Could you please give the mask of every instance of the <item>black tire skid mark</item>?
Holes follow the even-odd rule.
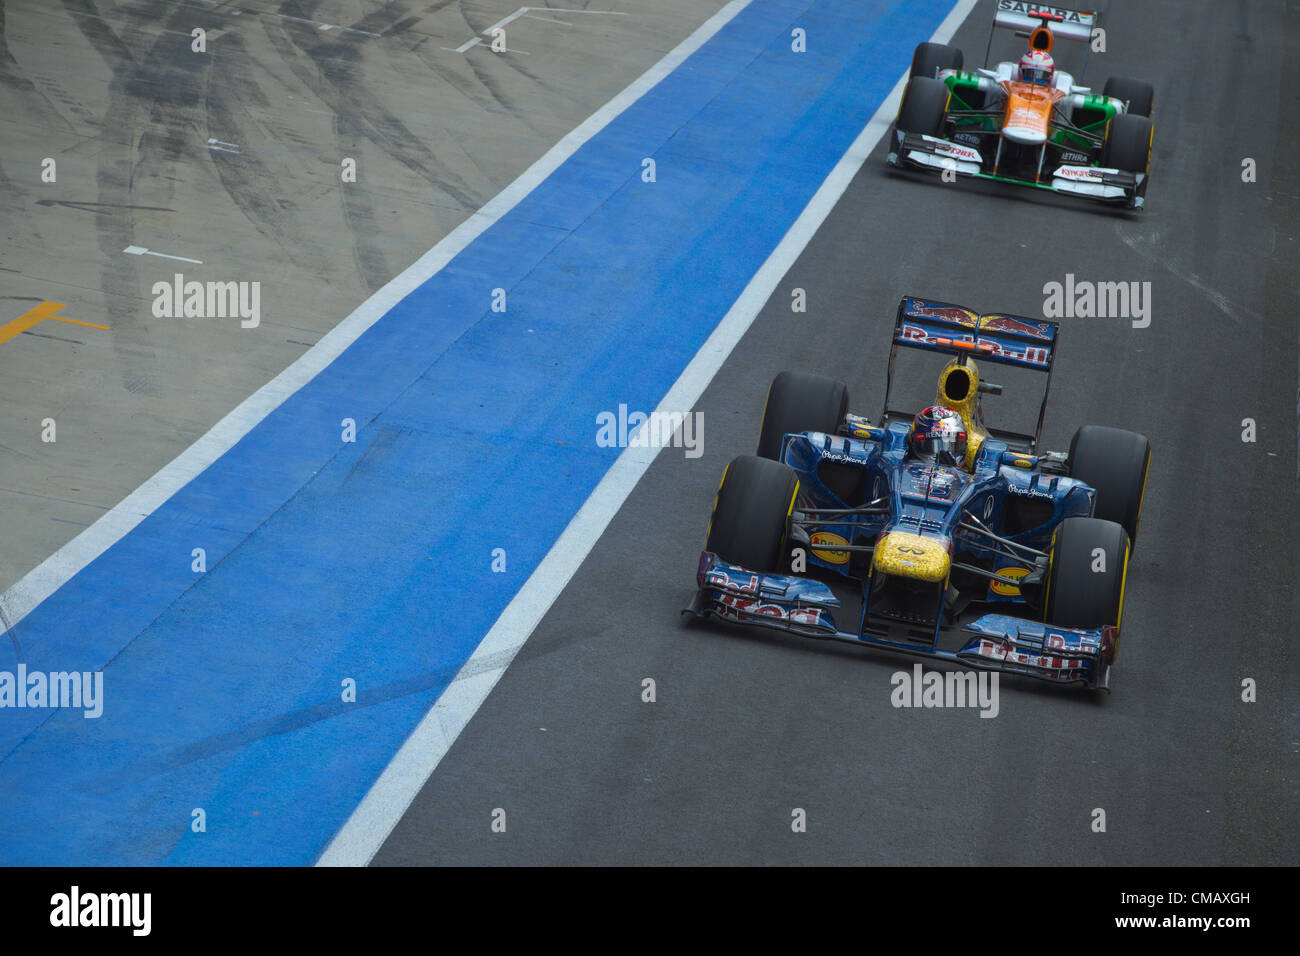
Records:
[[[326,39],[311,43],[303,42],[309,30],[285,30],[282,35],[298,53],[306,55],[316,69],[317,77],[295,68],[299,77],[339,118],[355,124],[357,132],[387,151],[390,156],[421,177],[469,213],[477,210],[484,200],[450,168],[438,162],[432,153],[416,145],[418,139],[403,122],[358,82],[361,63],[361,44],[346,40]],[[281,9],[302,10],[302,4],[287,1]],[[286,51],[280,51],[286,60],[293,66],[293,60]],[[302,16],[299,11],[285,15]]]

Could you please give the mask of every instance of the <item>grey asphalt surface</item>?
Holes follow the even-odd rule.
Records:
[[[695,461],[664,451],[376,856],[375,864],[1300,864],[1300,728],[1296,653],[1296,429],[1299,182],[1296,176],[1300,7],[1294,0],[1180,3],[1110,4],[1107,53],[1094,58],[1087,77],[1098,87],[1109,73],[1150,78],[1156,86],[1154,173],[1145,214],[1128,216],[1010,188],[889,174],[879,147],[704,395],[705,455]],[[991,310],[1041,314],[1045,282],[1077,279],[1151,282],[1152,325],[1139,330],[1123,319],[1066,319],[1044,446],[1063,449],[1078,424],[1109,424],[1145,432],[1155,446],[1139,544],[1130,567],[1123,644],[1110,695],[1092,695],[1003,678],[997,719],[980,719],[975,711],[893,709],[890,677],[911,659],[755,631],[686,624],[677,613],[688,601],[711,502],[724,463],[753,449],[767,383],[781,368],[819,369],[849,382],[854,411],[879,411],[892,312],[901,293],[917,293]],[[991,4],[982,3],[955,37],[970,63],[982,57]],[[789,312],[791,288],[807,289],[808,313]],[[1241,182],[1242,158],[1258,160],[1258,183]],[[1258,702],[1240,701],[1243,679],[1258,682]],[[507,810],[507,832],[490,832],[493,809]],[[1242,419],[1257,421],[1258,442],[1242,443]],[[807,811],[807,833],[791,832],[793,809]],[[642,703],[642,679],[656,680],[657,702]],[[1106,811],[1106,832],[1093,832],[1094,808]]]
[[[710,17],[724,0],[610,0],[559,3],[611,12],[520,17],[506,28],[512,53],[455,49],[520,8],[517,0],[433,0],[427,3],[332,0],[212,2],[208,0],[8,0],[0,12],[0,328],[46,300],[65,304],[60,315],[107,329],[48,321],[0,343],[0,506],[4,514],[0,593],[126,497],[530,166],[534,161]],[[244,329],[237,318],[159,318],[152,315],[153,284],[182,273],[187,281],[260,282],[260,324]],[[202,263],[124,253],[131,246]],[[343,159],[355,159],[355,182],[343,182]],[[57,424],[57,442],[43,441],[42,421]],[[206,49],[196,53],[192,30],[206,30]],[[41,179],[46,159],[55,161],[53,183]]]

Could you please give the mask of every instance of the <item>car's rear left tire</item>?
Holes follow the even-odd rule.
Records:
[[[1103,88],[1103,95],[1124,101],[1127,105],[1127,113],[1131,115],[1150,117],[1154,95],[1153,86],[1146,82],[1123,77],[1109,77]]]
[[[785,434],[807,431],[835,433],[844,421],[848,406],[847,386],[842,382],[814,373],[783,371],[776,376],[770,386],[763,414],[757,453],[762,458],[779,460]]]
[[[715,499],[706,541],[706,550],[715,554],[724,561],[758,573],[773,573],[789,566],[785,554],[790,516],[799,485],[798,473],[785,464],[756,456],[744,455],[734,459],[726,468]]]
[[[1119,523],[1095,518],[1071,517],[1063,520],[1054,532],[1050,548],[1050,562],[1045,589],[1044,622],[1064,627],[1097,628],[1107,626],[1119,626],[1122,613],[1124,586],[1130,547],[1127,534]]]
[[[1069,474],[1093,487],[1097,491],[1092,517],[1119,523],[1125,530],[1134,548],[1136,543],[1151,453],[1150,444],[1146,437],[1137,433],[1105,426],[1086,425],[1076,431],[1069,448]]]

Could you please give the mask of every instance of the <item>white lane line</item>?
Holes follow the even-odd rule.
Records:
[[[124,254],[143,255],[149,255],[169,259],[199,264],[203,264],[202,260],[156,252],[143,247],[131,245],[122,250]],[[3,598],[0,598],[0,607],[3,607]]]
[[[628,447],[623,451],[446,690],[421,721],[317,861],[317,866],[361,866],[369,863],[440,762],[574,574],[661,449]],[[899,106],[907,75],[905,70],[891,92],[658,406],[659,414],[693,408],[716,373],[831,211],[891,124]],[[970,13],[978,0],[959,0],[931,37],[932,42],[947,42]],[[745,6],[729,5],[684,42],[695,48]],[[682,50],[680,45],[654,71]]]
[[[529,7],[523,9],[531,11],[538,11],[554,13],[579,14],[602,15],[614,15],[623,16],[630,15],[626,12],[597,10],[591,10],[545,7]]]
[[[503,28],[515,20],[525,15],[531,9],[528,7],[521,7],[513,13],[480,32],[484,35],[490,35],[493,31]]]
[[[627,12],[613,11],[567,9],[547,7],[532,7],[524,6],[480,32],[482,36],[491,36],[495,30],[501,29],[518,19],[525,17],[566,25],[572,25],[566,21],[535,15],[535,12],[577,14],[627,16]],[[441,49],[451,52],[465,53],[470,48],[482,42],[480,38],[474,38],[456,48],[441,47]],[[521,50],[507,49],[498,52],[525,53]]]
[[[230,412],[198,440],[98,520],[0,595],[0,623],[6,630],[14,628],[28,613],[115,543],[226,452],[275,409],[318,374],[391,309],[450,262],[459,253],[506,214],[597,133],[683,61],[752,0],[733,0],[674,50],[563,138],[504,190],[373,295],[282,372]],[[125,252],[160,255],[131,245]]]
[[[470,48],[483,42],[481,38],[475,37],[467,41],[457,48],[450,48],[442,47],[441,49],[453,52],[464,53]]]
[[[569,26],[572,26],[571,22],[548,17],[539,16],[533,13],[525,14],[525,19],[535,20]],[[596,13],[600,11],[592,11]]]
[[[381,35],[366,31],[313,20],[284,14],[275,14],[282,19],[314,26],[319,30],[326,31],[333,29],[374,38],[382,38]]]

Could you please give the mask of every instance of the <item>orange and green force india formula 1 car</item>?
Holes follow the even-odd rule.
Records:
[[[1010,61],[972,71],[963,70],[963,51],[943,44],[923,43],[915,51],[910,75],[890,137],[887,161],[891,167],[935,171],[953,180],[958,176],[1013,183],[1136,209],[1144,208],[1154,134],[1151,113],[1154,91],[1150,83],[1121,77],[1108,78],[1100,94],[1076,83],[1072,74],[1059,69],[1035,82],[1022,80],[1021,64]],[[993,28],[1008,28],[1029,39],[1028,49],[1050,55],[1056,37],[1089,42],[1098,15],[1014,0],[1000,0]]]

